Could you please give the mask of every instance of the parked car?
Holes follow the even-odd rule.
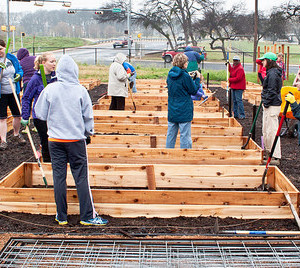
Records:
[[[118,40],[113,43],[113,48],[119,47],[123,47],[122,48],[128,45],[128,40],[126,39],[122,40]],[[133,42],[133,40],[131,40],[131,45]]]
[[[171,63],[175,55],[179,53],[183,53],[186,47],[187,46],[181,46],[174,50],[165,51],[162,53],[162,57],[166,63]],[[200,54],[202,54],[202,48],[197,46],[191,46],[193,50],[199,53]]]

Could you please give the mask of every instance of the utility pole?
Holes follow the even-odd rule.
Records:
[[[129,61],[130,63],[131,55],[131,38],[130,40],[131,32],[131,0],[129,0],[129,3],[127,9],[127,14],[128,12],[127,16],[128,32],[128,47],[129,53],[128,58],[129,56]]]
[[[256,54],[258,42],[258,0],[253,0],[255,1],[255,5],[254,22],[254,40],[253,57],[253,72],[256,72],[256,58],[257,52]]]

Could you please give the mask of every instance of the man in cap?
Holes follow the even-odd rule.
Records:
[[[240,57],[238,56],[234,56],[233,59],[233,67],[228,61],[229,67],[230,76],[229,79],[229,85],[232,90],[233,107],[234,117],[240,119],[245,119],[245,115],[243,102],[242,98],[243,94],[243,92],[246,88],[246,81],[244,69],[240,62]]]

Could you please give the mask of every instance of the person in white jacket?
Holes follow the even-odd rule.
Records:
[[[57,81],[48,85],[41,93],[35,106],[36,117],[47,122],[49,148],[52,164],[54,191],[57,213],[55,220],[61,225],[67,224],[67,187],[66,183],[67,169],[67,163],[69,162],[72,174],[74,178],[77,190],[80,207],[80,223],[83,225],[106,225],[108,221],[99,217],[95,210],[88,178],[88,163],[86,145],[86,138],[93,135],[94,125],[92,103],[87,91],[83,86],[79,84],[78,75],[79,73],[78,66],[70,56],[64,54],[59,61],[57,67]]]
[[[128,97],[128,79],[130,76],[125,70],[122,64],[126,61],[126,57],[123,53],[118,53],[115,57],[110,67],[109,72],[108,92],[107,95],[112,97],[111,98],[111,102],[109,110],[124,110],[125,108],[125,98]]]

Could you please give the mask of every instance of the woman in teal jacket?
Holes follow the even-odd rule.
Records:
[[[173,60],[173,68],[169,72],[167,80],[168,92],[168,127],[166,143],[166,148],[174,148],[175,146],[178,130],[180,130],[180,148],[192,148],[191,129],[191,122],[193,119],[193,101],[190,95],[195,95],[200,85],[200,74],[197,70],[197,76],[194,82],[186,70],[188,63],[188,57],[183,54],[177,54]]]
[[[16,93],[19,99],[20,87],[20,81],[23,76],[23,71],[21,66],[18,60],[13,54],[7,53],[5,63],[4,60],[5,56],[6,44],[3,40],[0,39],[0,70],[2,73],[0,84],[0,135],[1,141],[0,146],[0,150],[5,150],[8,146],[6,141],[7,129],[7,107],[9,107],[11,111],[13,117],[13,121],[14,139],[20,144],[24,144],[27,142],[25,140],[19,132],[20,128],[21,115],[14,97],[11,86],[9,82],[10,78],[13,83]]]

